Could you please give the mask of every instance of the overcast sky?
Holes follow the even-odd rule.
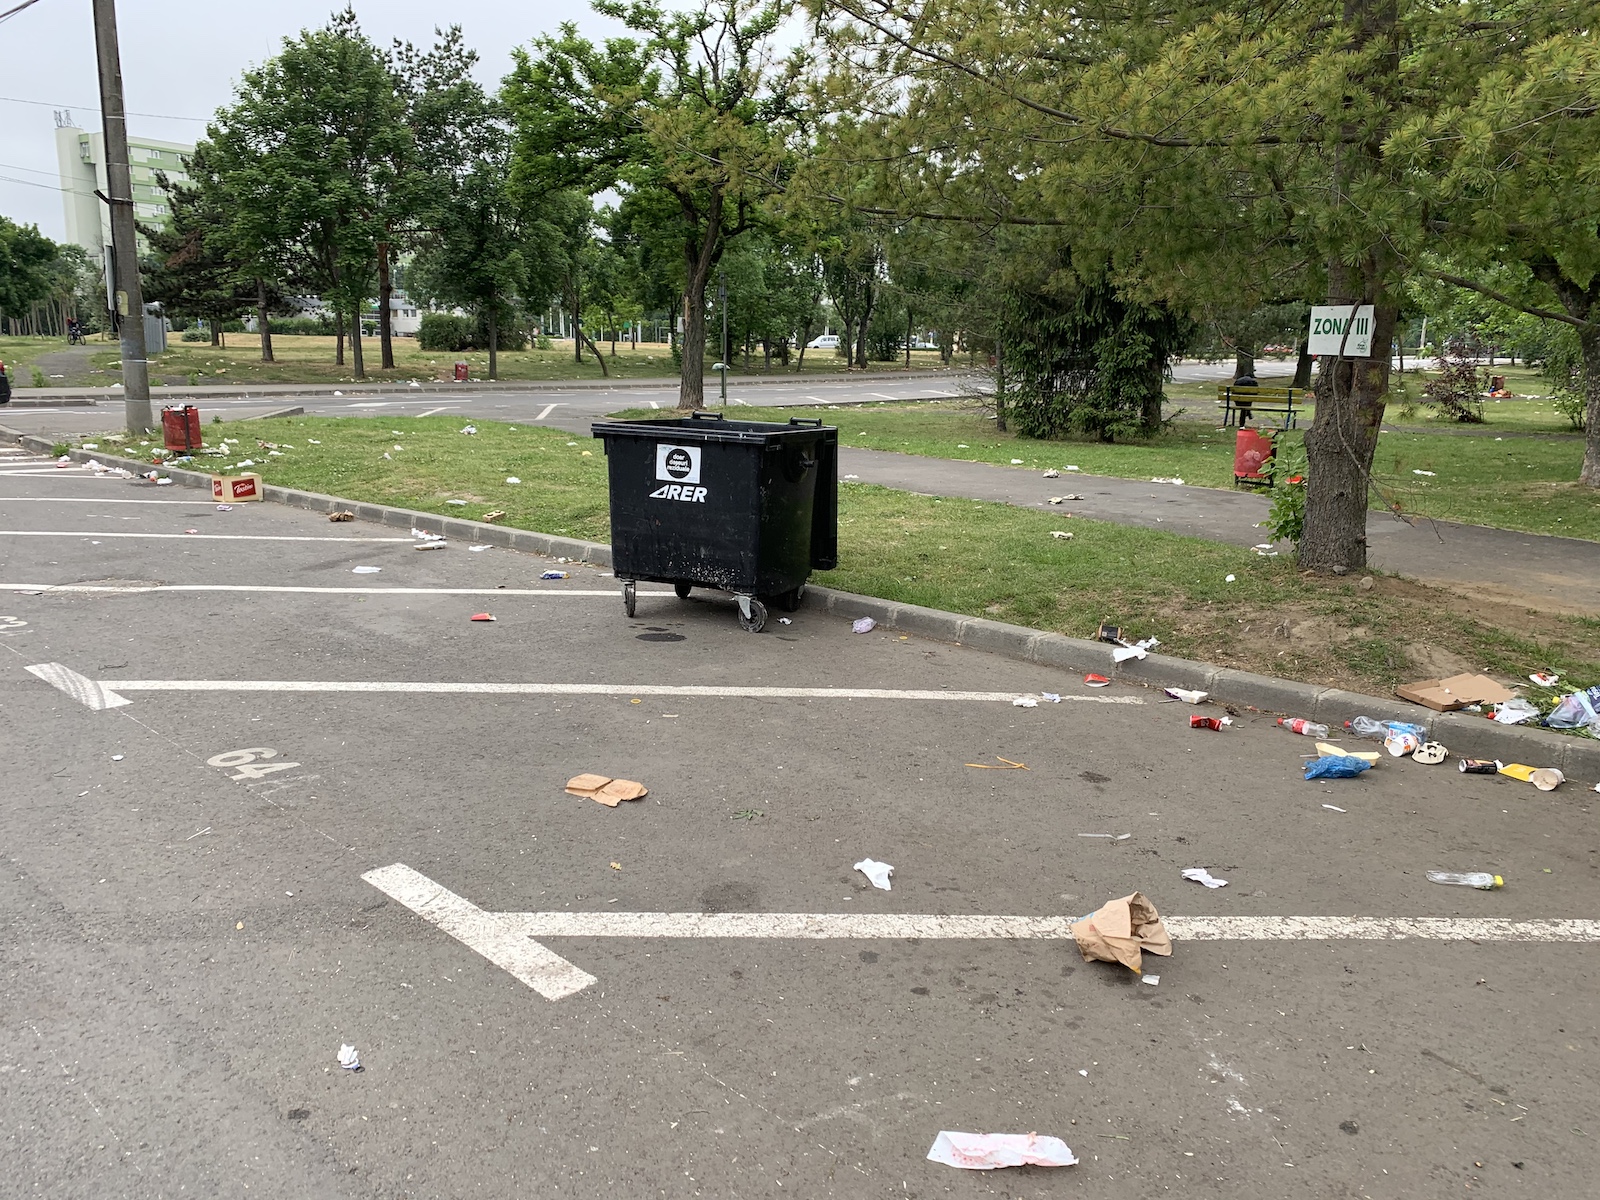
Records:
[[[205,120],[230,97],[240,72],[275,54],[283,38],[326,22],[337,0],[276,0],[189,5],[171,0],[118,0],[122,70],[130,130],[134,135],[190,143],[203,133]],[[0,213],[60,241],[65,233],[55,154],[53,108],[70,108],[77,126],[99,130],[98,94],[90,0],[41,0],[0,25]],[[457,23],[480,56],[479,78],[491,85],[507,73],[511,48],[570,20],[591,36],[604,36],[617,27],[590,12],[586,0],[549,0],[536,4],[506,0],[356,0],[354,6],[367,34],[384,47],[395,37],[430,44],[437,24]],[[0,0],[1,11],[18,0]]]

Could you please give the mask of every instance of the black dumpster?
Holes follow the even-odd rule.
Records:
[[[765,623],[767,600],[794,612],[811,570],[834,568],[837,554],[837,429],[797,418],[785,423],[728,420],[720,414],[696,413],[687,418],[637,422],[600,422],[591,427],[595,437],[603,439],[608,460],[613,568],[622,585],[626,612],[633,617],[638,580],[671,583],[681,599],[695,586],[731,591],[739,604],[741,627],[757,633]]]

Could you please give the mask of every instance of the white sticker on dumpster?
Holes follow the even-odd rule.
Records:
[[[671,483],[682,483],[696,484],[700,483],[701,459],[701,448],[662,444],[657,446],[656,467],[656,480]]]

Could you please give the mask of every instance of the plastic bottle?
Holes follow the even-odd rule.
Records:
[[[1466,886],[1484,890],[1492,890],[1503,887],[1504,881],[1501,876],[1485,872],[1454,872],[1429,870],[1427,874],[1428,881],[1440,884]]]
[[[1277,722],[1279,726],[1289,729],[1293,733],[1320,738],[1326,738],[1329,733],[1329,726],[1325,724],[1314,723],[1301,718],[1280,718]]]
[[[1352,720],[1345,723],[1345,728],[1357,736],[1382,738],[1388,731],[1387,726],[1383,723],[1364,716],[1357,716]]]

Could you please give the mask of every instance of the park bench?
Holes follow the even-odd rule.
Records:
[[[1287,429],[1295,428],[1296,412],[1304,409],[1306,389],[1290,387],[1239,387],[1229,384],[1219,384],[1217,397],[1224,410],[1224,426],[1235,425],[1244,426],[1260,414],[1274,414],[1281,417],[1281,427]]]

